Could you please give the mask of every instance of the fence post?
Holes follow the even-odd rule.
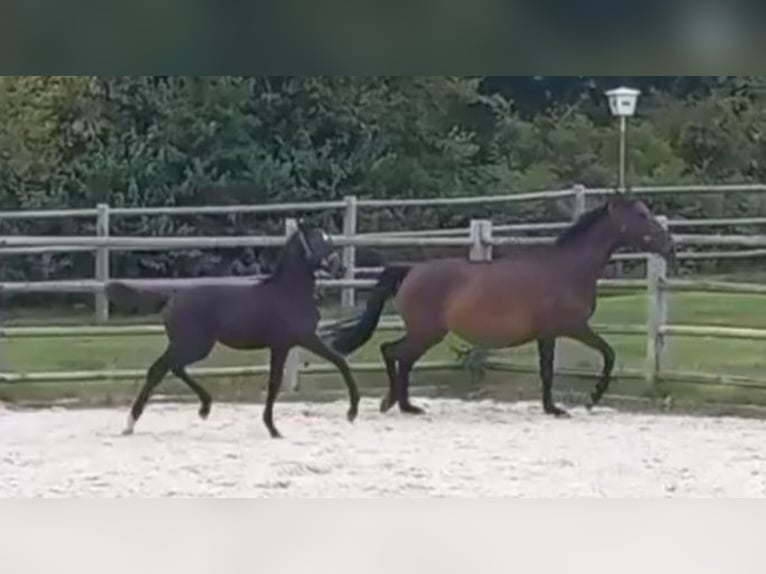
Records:
[[[95,256],[95,279],[101,283],[101,287],[95,292],[95,311],[96,321],[101,323],[109,321],[109,302],[103,287],[110,277],[110,251],[108,246],[100,246],[96,249]],[[99,237],[108,237],[110,233],[109,205],[105,203],[99,203],[97,206],[96,235]]]
[[[470,231],[471,245],[469,255],[470,261],[488,261],[492,259],[492,224],[491,220],[479,219],[472,219],[470,222]]]
[[[355,235],[357,230],[357,198],[354,194],[344,197],[345,207],[343,222],[343,235],[347,237],[351,237]],[[355,247],[351,245],[343,246],[342,259],[345,270],[345,279],[352,280],[355,278]],[[355,304],[355,291],[354,287],[343,287],[341,294],[341,305],[343,313],[350,313]]]
[[[646,382],[652,385],[656,384],[662,365],[662,356],[664,344],[664,337],[662,330],[667,320],[667,294],[665,288],[665,282],[667,274],[667,266],[665,261],[661,256],[654,254],[649,254],[647,258],[647,299],[648,303],[646,360],[645,369]],[[658,220],[663,227],[667,229],[667,216],[657,216]]]
[[[574,195],[573,199],[572,220],[577,220],[586,211],[587,207],[586,199],[587,201],[585,186],[578,184],[573,186]]]
[[[283,387],[290,391],[297,391],[299,385],[300,353],[300,349],[296,347],[290,350],[287,357],[284,370]],[[293,218],[285,218],[285,233],[288,238],[298,229],[297,219]]]

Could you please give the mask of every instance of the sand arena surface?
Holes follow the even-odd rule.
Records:
[[[766,421],[746,419],[632,414],[598,408],[592,415],[577,407],[569,420],[557,420],[544,416],[536,403],[465,402],[456,400],[418,400],[430,413],[422,418],[407,417],[392,410],[387,416],[377,412],[377,401],[365,399],[356,424],[345,421],[346,403],[281,403],[276,408],[276,423],[286,438],[272,441],[261,424],[261,405],[214,404],[209,421],[197,419],[195,406],[150,404],[131,437],[120,436],[127,411],[120,409],[14,411],[0,408],[0,496],[316,496],[320,497],[421,496],[766,496]]]

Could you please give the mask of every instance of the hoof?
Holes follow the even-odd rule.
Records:
[[[198,412],[199,416],[202,420],[206,420],[209,416],[211,411],[211,405],[209,404],[205,404],[200,407],[200,408]]]
[[[356,407],[351,407],[347,412],[347,420],[350,422],[355,422],[353,421],[357,418],[358,412],[358,408]]]
[[[425,410],[423,408],[407,403],[405,404],[400,406],[400,411],[407,414],[417,415],[421,415],[425,414]]]
[[[591,411],[594,407],[598,405],[602,397],[600,395],[598,396],[591,396],[589,401],[586,405],[586,410]]]
[[[283,435],[279,432],[275,430],[270,432],[270,435],[272,439],[282,439],[283,437]]]
[[[389,394],[388,394],[382,398],[380,404],[380,412],[385,413],[390,410],[394,406],[394,402]]]
[[[125,429],[120,433],[124,436],[128,436],[133,434],[135,425],[137,420],[131,413],[128,417],[127,422]]]
[[[555,406],[551,406],[544,409],[545,413],[553,416],[557,418],[571,418],[571,415],[567,411]]]

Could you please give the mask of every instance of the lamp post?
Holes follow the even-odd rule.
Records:
[[[640,91],[635,89],[624,87],[620,87],[606,92],[608,98],[610,110],[613,116],[619,117],[620,121],[620,146],[619,169],[619,190],[623,193],[626,189],[625,177],[626,167],[626,132],[627,118],[633,116],[635,112],[637,101]]]

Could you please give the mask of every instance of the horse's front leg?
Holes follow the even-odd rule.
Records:
[[[263,421],[269,432],[272,438],[281,438],[281,435],[277,429],[273,421],[273,410],[275,402],[282,384],[284,367],[290,347],[282,346],[271,348],[270,370],[269,375],[267,397],[263,413]]]
[[[603,360],[603,367],[600,379],[591,395],[591,400],[587,407],[589,410],[598,403],[608,389],[615,361],[615,353],[613,349],[601,336],[596,333],[586,324],[579,332],[570,337],[601,353]]]

